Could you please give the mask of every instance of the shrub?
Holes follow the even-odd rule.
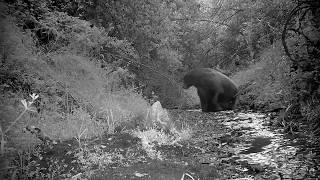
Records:
[[[101,58],[100,56],[107,59],[108,62],[112,62],[116,59],[109,54],[114,54],[126,57],[135,57],[134,49],[128,41],[124,40],[119,40],[113,37],[108,36],[108,32],[104,28],[100,27],[94,26],[89,22],[75,17],[70,16],[65,13],[56,11],[54,12],[49,12],[38,22],[43,26],[48,28],[55,32],[57,36],[56,40],[51,42],[52,43],[48,46],[50,51],[71,51],[75,54],[78,54],[86,56],[93,56],[97,58]]]
[[[279,43],[263,51],[260,56],[260,60],[254,64],[250,66],[247,70],[241,71],[234,75],[232,78],[239,87],[239,105],[246,107],[271,110],[287,107],[290,101],[289,92],[291,91],[290,76],[290,64],[286,58],[281,48]]]

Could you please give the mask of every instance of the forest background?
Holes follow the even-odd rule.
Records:
[[[319,37],[320,15],[318,1],[294,0],[290,1],[276,0],[218,0],[214,1],[174,0],[142,0],[138,1],[124,0],[35,0],[3,0],[0,6],[1,25],[0,82],[1,120],[2,138],[5,134],[10,137],[8,142],[19,147],[30,146],[30,138],[20,131],[27,125],[36,125],[53,139],[66,139],[75,136],[82,126],[90,127],[85,133],[88,138],[106,132],[112,133],[122,127],[123,123],[135,127],[139,125],[146,126],[146,115],[151,103],[158,99],[165,108],[189,108],[197,106],[199,102],[195,90],[185,91],[181,90],[183,74],[197,67],[210,67],[218,70],[231,77],[240,88],[238,110],[255,110],[279,113],[278,124],[289,130],[301,130],[312,136],[320,135],[320,105],[319,101],[320,65]],[[10,125],[25,108],[19,104],[21,99],[29,99],[32,92],[40,96],[33,104],[36,110],[18,121],[13,130]],[[95,124],[102,119],[104,123]]]

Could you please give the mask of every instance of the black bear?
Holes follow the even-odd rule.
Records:
[[[208,68],[200,68],[191,71],[184,76],[184,84],[183,88],[187,90],[190,86],[194,86],[197,88],[197,92],[200,99],[202,111],[205,112],[213,112],[225,110],[232,110],[234,107],[237,99],[237,95],[238,89],[235,83],[229,78],[225,75],[215,70]]]

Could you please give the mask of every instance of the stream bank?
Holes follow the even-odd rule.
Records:
[[[319,179],[319,159],[314,147],[308,146],[309,139],[302,137],[298,139],[289,139],[281,130],[269,126],[271,119],[267,114],[251,112],[238,112],[228,111],[212,113],[204,113],[197,111],[170,110],[169,113],[175,124],[190,127],[192,131],[192,137],[186,140],[172,145],[160,145],[154,142],[152,147],[154,152],[158,155],[157,158],[151,158],[145,150],[141,140],[130,133],[118,133],[104,136],[100,138],[84,142],[81,151],[75,141],[71,140],[48,146],[44,144],[37,153],[32,156],[32,165],[33,171],[38,173],[40,179],[49,175],[54,179],[101,179],[120,180],[124,179],[145,180],[181,180],[198,179],[202,180],[227,179],[249,180],[264,179],[280,180],[285,179]]]

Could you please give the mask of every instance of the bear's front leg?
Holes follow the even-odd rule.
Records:
[[[202,112],[209,112],[208,103],[208,99],[207,94],[205,90],[200,88],[197,88],[197,92],[200,99],[200,101]]]

